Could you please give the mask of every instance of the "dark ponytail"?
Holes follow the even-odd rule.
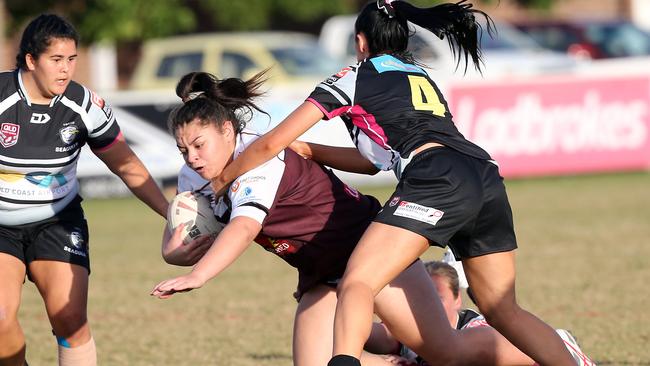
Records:
[[[180,126],[191,122],[196,119],[200,120],[202,124],[215,123],[220,130],[224,121],[228,120],[232,122],[236,132],[240,132],[252,118],[253,110],[269,115],[257,106],[253,100],[265,94],[260,89],[266,78],[266,74],[268,70],[264,70],[246,81],[236,78],[219,79],[215,76],[206,72],[192,72],[182,77],[176,87],[176,94],[184,101],[184,105],[173,111],[168,122],[168,128],[172,134]]]
[[[472,8],[472,4],[462,0],[457,3],[446,3],[428,8],[419,8],[401,0],[386,1],[382,0],[369,2],[357,19],[356,28],[357,33],[362,31],[368,39],[370,53],[374,55],[380,53],[391,53],[399,55],[405,52],[409,37],[396,36],[404,32],[408,34],[407,25],[409,21],[430,31],[442,40],[446,37],[458,66],[464,57],[466,71],[470,58],[478,72],[482,63],[482,55],[480,47],[480,39],[483,30],[481,25],[477,22],[475,15],[479,15],[485,17],[488,34],[492,36],[495,29],[494,22],[485,12]],[[395,31],[396,26],[403,27],[404,31],[400,32]],[[360,29],[363,24],[365,29]],[[392,38],[391,42],[385,41]]]

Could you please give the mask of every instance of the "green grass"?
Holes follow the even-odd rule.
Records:
[[[84,205],[91,228],[91,278],[89,316],[93,333],[97,343],[100,364],[106,366],[117,365],[291,365],[291,334],[295,302],[291,296],[296,282],[296,272],[274,256],[254,246],[228,270],[199,290],[162,300],[148,296],[150,289],[161,280],[188,270],[163,264],[159,248],[163,221],[134,199],[85,201]],[[507,182],[520,248],[517,255],[518,276],[517,285],[519,302],[553,326],[572,330],[585,350],[601,365],[650,365],[650,320],[645,306],[650,294],[646,282],[650,277],[650,191],[650,174],[628,174],[511,181]],[[32,284],[27,282],[24,287],[20,317],[28,342],[28,359],[31,365],[56,365],[56,343],[51,333],[40,297]],[[362,189],[384,200],[390,193],[389,189]],[[439,258],[442,251],[434,247],[426,254],[426,258]]]

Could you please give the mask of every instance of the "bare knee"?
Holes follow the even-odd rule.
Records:
[[[15,310],[11,309],[11,310],[7,309],[6,307],[0,306],[0,336],[7,334],[10,334],[21,328],[20,327],[17,318],[17,314]]]
[[[64,310],[50,317],[54,333],[58,337],[64,338],[70,342],[75,344],[80,342],[82,343],[88,340],[90,336],[87,321],[87,317],[85,313],[80,313]]]
[[[432,347],[428,345],[422,345],[422,347],[418,349],[413,350],[424,359],[430,366],[460,366],[468,364],[468,361],[458,356],[465,354],[467,350],[466,345],[464,346],[456,332],[454,336],[449,338],[444,346],[440,347]],[[474,359],[479,359],[482,357],[475,356]],[[475,353],[478,351],[474,350],[472,351]]]
[[[516,320],[519,314],[522,310],[515,300],[503,300],[489,306],[479,306],[479,309],[489,324],[498,329],[501,329],[503,325]]]
[[[365,281],[361,278],[354,276],[345,276],[337,286],[337,296],[342,296],[340,295],[349,292],[356,292],[360,291],[367,292],[372,292],[371,286]]]

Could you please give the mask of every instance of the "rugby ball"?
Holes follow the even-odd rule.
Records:
[[[167,215],[168,225],[172,233],[181,223],[185,224],[182,235],[183,243],[189,243],[197,237],[201,235],[212,234],[218,234],[225,225],[218,221],[214,215],[213,210],[207,197],[197,192],[186,191],[178,194],[174,197],[170,203]]]

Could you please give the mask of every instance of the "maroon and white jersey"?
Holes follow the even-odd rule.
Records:
[[[211,199],[215,213],[220,219],[242,216],[249,217],[261,223],[262,229],[255,241],[299,270],[299,292],[303,292],[325,278],[342,275],[349,257],[357,242],[380,208],[379,202],[373,197],[364,195],[343,183],[331,171],[312,161],[304,159],[290,149],[286,149],[271,160],[239,177],[230,186],[226,197],[222,200]],[[206,192],[207,182],[195,173],[194,182],[188,185],[189,173],[179,175],[179,190],[201,190],[210,197],[211,192]],[[238,135],[234,155],[234,159],[259,136],[249,131],[244,131]]]
[[[16,225],[39,221],[54,216],[76,197],[79,189],[76,175],[77,161],[83,145],[88,143],[91,148],[100,150],[109,147],[119,136],[120,130],[110,107],[103,99],[85,87],[75,82],[71,82],[64,93],[53,98],[49,105],[32,104],[22,82],[21,71],[16,71],[0,73],[0,225]]]
[[[394,170],[398,178],[408,163],[411,151],[426,143],[437,142],[476,158],[490,160],[489,154],[479,147],[465,139],[454,124],[446,102],[440,90],[421,67],[407,63],[391,55],[382,55],[362,61],[356,65],[347,67],[319,84],[307,99],[318,107],[325,114],[325,120],[339,116],[345,122],[355,144],[362,154],[380,170]]]

